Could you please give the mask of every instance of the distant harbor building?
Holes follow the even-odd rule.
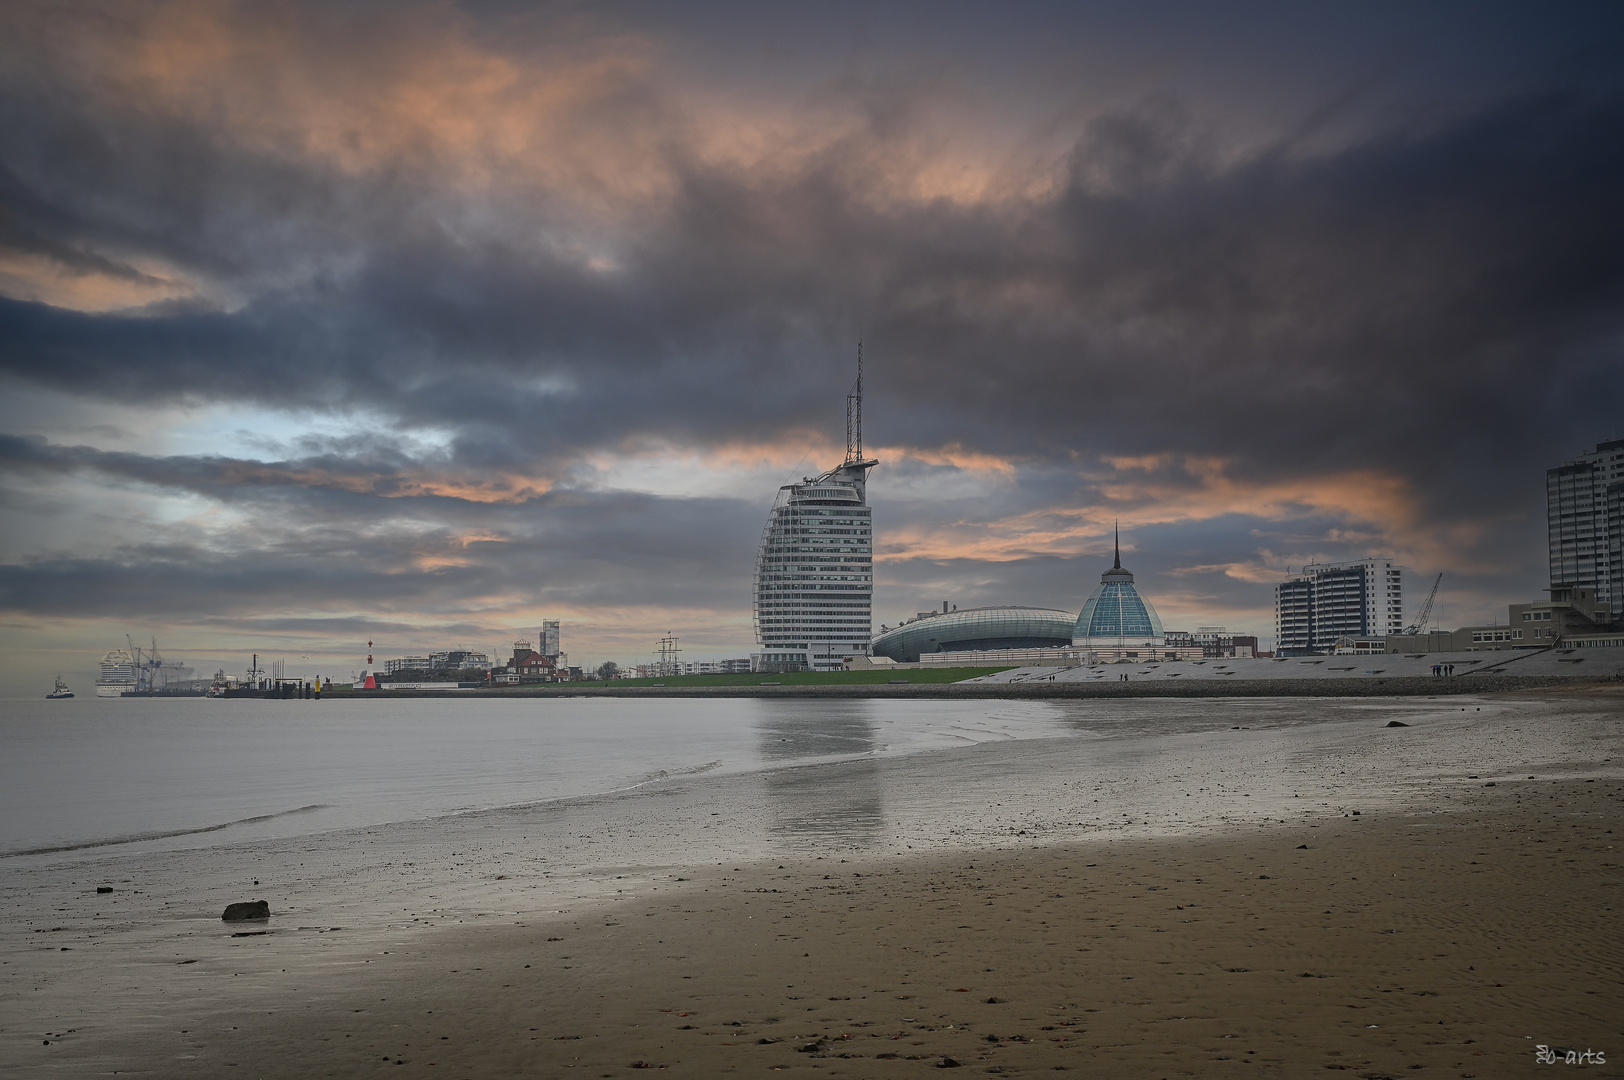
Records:
[[[1200,647],[1202,658],[1217,659],[1254,657],[1258,651],[1258,639],[1251,635],[1230,634],[1224,626],[1200,626],[1195,632],[1168,630],[1165,635],[1165,645],[1172,647]]]
[[[542,631],[541,636],[542,642],[540,652],[545,656],[556,658],[562,655],[560,622],[556,620],[545,620],[542,624]]]
[[[408,675],[421,678],[437,677],[447,677],[461,673],[487,672],[493,667],[492,662],[487,654],[463,649],[432,652],[425,656],[411,656],[383,660],[385,675]]]
[[[1386,558],[1369,558],[1357,561],[1306,565],[1300,573],[1275,586],[1276,656],[1318,655],[1335,651],[1343,639],[1378,639],[1403,630],[1403,582],[1408,569]]]
[[[634,674],[638,678],[660,678],[682,676],[721,674],[749,674],[752,669],[750,658],[733,658],[713,661],[682,661],[636,665],[629,674]]]
[[[488,677],[490,682],[496,685],[513,685],[531,683],[563,681],[569,677],[556,658],[547,656],[535,650],[529,640],[520,639],[513,643],[511,656],[505,665],[491,667]]]
[[[1617,621],[1592,588],[1551,587],[1548,600],[1509,604],[1507,622],[1389,636],[1385,641],[1385,652],[1415,655],[1444,652],[1564,649],[1624,646],[1624,625]]]
[[[1596,600],[1607,607],[1613,620],[1624,616],[1624,439],[1598,443],[1595,449],[1547,470],[1549,580],[1551,588],[1593,590]]]
[[[895,628],[886,629],[873,641],[873,655],[901,663],[918,663],[926,667],[1012,664],[1046,666],[1200,659],[1209,654],[1217,656],[1253,655],[1257,639],[1226,634],[1223,627],[1204,627],[1197,635],[1178,631],[1176,641],[1165,633],[1155,608],[1138,589],[1132,573],[1121,566],[1119,541],[1112,562],[1076,617],[1064,610],[1013,606],[950,610],[945,603],[941,612],[923,612]]]
[[[115,649],[105,654],[101,661],[99,675],[96,681],[97,696],[114,698],[122,696],[124,692],[134,690],[137,685],[137,669],[135,660],[131,653],[122,649]]]
[[[1070,647],[1075,619],[1071,612],[1054,609],[1013,606],[950,610],[945,602],[941,612],[922,612],[894,628],[882,628],[882,633],[873,640],[872,654],[902,663],[920,662],[923,656],[939,653],[979,652]]]
[[[761,651],[751,655],[752,669],[761,672],[840,670],[847,656],[867,655],[872,628],[873,560],[872,510],[866,505],[866,475],[878,462],[863,456],[861,421],[862,369],[860,352],[855,390],[847,399],[848,436],[845,461],[833,470],[780,488],[762,536],[755,567],[754,622]]]

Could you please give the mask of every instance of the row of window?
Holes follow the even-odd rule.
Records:
[[[792,505],[778,509],[778,515],[783,518],[793,519],[797,517],[843,517],[866,518],[871,517],[873,511],[869,508],[838,509],[812,508]]]

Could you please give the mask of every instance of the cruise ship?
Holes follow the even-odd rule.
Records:
[[[135,660],[127,650],[116,649],[105,654],[101,661],[100,674],[96,681],[96,692],[98,697],[111,698],[121,697],[127,691],[133,691],[137,685],[137,668]]]

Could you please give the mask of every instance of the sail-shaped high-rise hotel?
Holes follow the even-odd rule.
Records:
[[[862,356],[859,344],[857,381],[847,400],[847,444],[845,460],[833,470],[781,487],[762,535],[755,573],[754,617],[760,652],[752,655],[753,671],[840,670],[845,657],[867,654],[872,627],[873,541],[871,510],[866,504],[866,476],[878,462],[864,456],[862,441]]]

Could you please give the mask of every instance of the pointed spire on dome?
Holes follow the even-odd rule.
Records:
[[[1124,580],[1130,582],[1134,580],[1133,574],[1122,567],[1120,555],[1120,526],[1119,521],[1114,524],[1113,566],[1102,573],[1101,580]]]

